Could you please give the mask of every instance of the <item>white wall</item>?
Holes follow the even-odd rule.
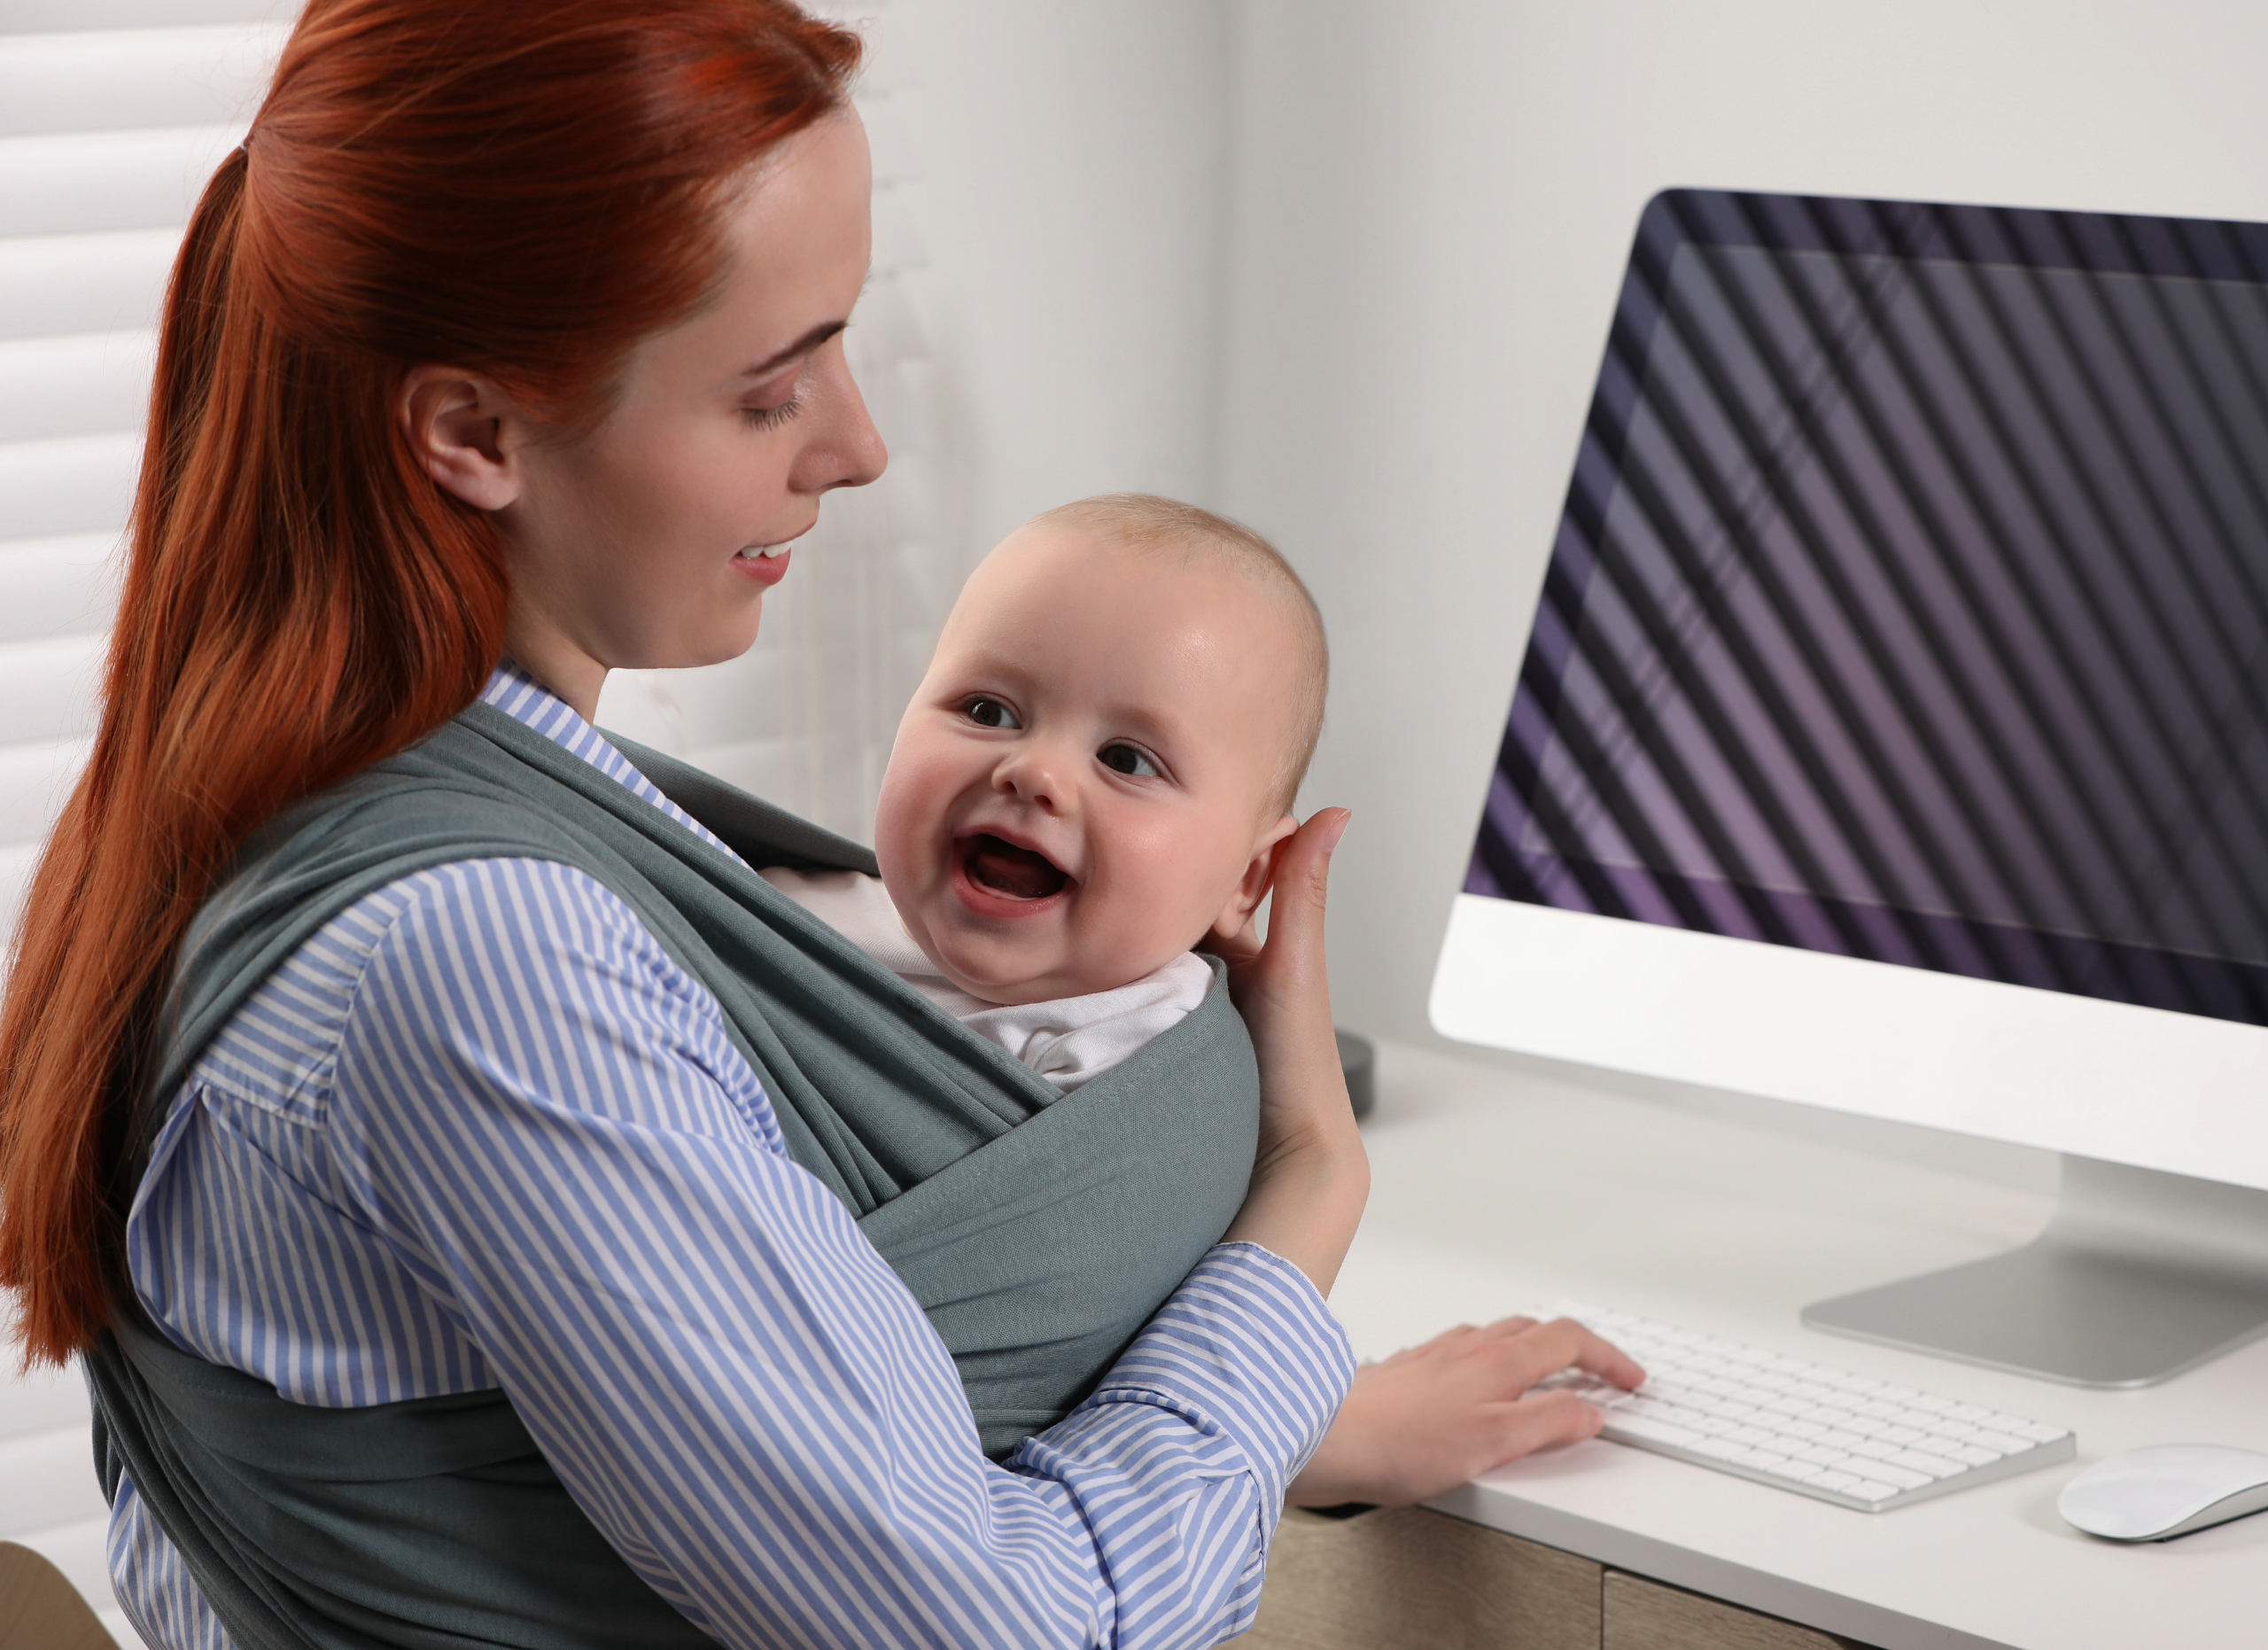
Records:
[[[1688,185],[2268,219],[2268,7],[2241,0],[1604,0],[1508,4],[1499,0],[1236,0],[1231,45],[1235,105],[1217,505],[1277,537],[1316,588],[1335,648],[1330,724],[1303,802],[1350,804],[1357,816],[1334,870],[1332,966],[1341,1021],[1394,1036],[1422,1036],[1433,958],[1463,868],[1635,221],[1656,190]]]
[[[1212,0],[911,0],[885,14],[876,51],[905,78],[905,119],[920,169],[928,261],[914,293],[939,364],[944,502],[973,557],[1032,513],[1091,493],[1133,488],[1199,499],[1211,493],[1218,371],[1227,7]]]

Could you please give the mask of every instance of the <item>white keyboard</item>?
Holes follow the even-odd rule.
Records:
[[[1627,1352],[1647,1370],[1647,1384],[1632,1394],[1571,1370],[1542,1384],[1573,1390],[1607,1411],[1603,1436],[1608,1439],[1863,1511],[1879,1511],[2073,1459],[2077,1439],[2071,1431],[1619,1312],[1581,1304],[1562,1304],[1537,1316],[1574,1318]]]

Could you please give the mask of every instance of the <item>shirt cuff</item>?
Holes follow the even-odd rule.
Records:
[[[1253,1242],[1217,1244],[1205,1256],[1080,1408],[1132,1403],[1162,1406],[1239,1447],[1261,1481],[1266,1506],[1280,1507],[1286,1487],[1319,1445],[1352,1383],[1355,1362],[1346,1334],[1311,1281],[1296,1266]]]

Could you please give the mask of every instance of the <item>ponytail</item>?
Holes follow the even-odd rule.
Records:
[[[773,145],[842,104],[858,43],[780,0],[491,0],[476,35],[463,29],[461,0],[309,0],[247,144],[225,158],[199,199],[167,287],[124,584],[93,750],[32,877],[0,1018],[0,1284],[17,1293],[27,1358],[60,1361],[90,1343],[122,1284],[126,1188],[111,1186],[125,1104],[150,1080],[156,1005],[183,935],[245,837],[284,806],[414,743],[470,704],[501,656],[509,588],[493,524],[432,484],[412,451],[393,405],[408,366],[436,360],[482,373],[563,429],[602,416],[614,369],[633,343],[696,310],[722,268],[714,208],[725,188]]]

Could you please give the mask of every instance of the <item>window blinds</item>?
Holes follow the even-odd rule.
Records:
[[[157,306],[183,224],[212,167],[237,141],[284,31],[258,0],[0,0],[0,922],[11,930],[38,844],[84,758],[125,520],[138,461]],[[0,1538],[32,1546],[55,1561],[97,1608],[120,1644],[137,1642],[111,1597],[102,1547],[107,1514],[90,1471],[84,1395],[75,1371],[17,1377],[12,1350],[0,1358]]]
[[[37,845],[84,758],[123,528],[137,465],[158,300],[183,223],[212,166],[237,142],[284,32],[255,0],[180,0],[135,6],[88,0],[83,4],[12,4],[0,10],[0,922],[12,926]]]

